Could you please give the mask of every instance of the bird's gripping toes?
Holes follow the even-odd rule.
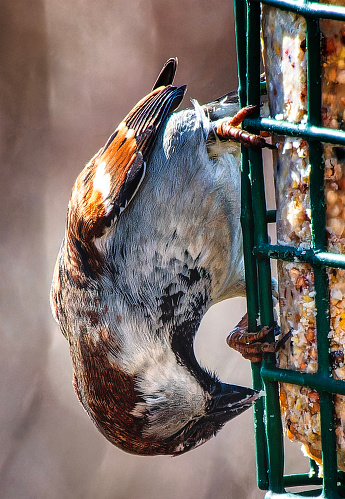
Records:
[[[272,328],[265,326],[256,333],[248,333],[248,316],[245,314],[235,328],[230,333],[227,339],[227,342],[229,346],[239,352],[245,358],[253,362],[261,362],[265,353],[274,353],[279,351],[291,336],[292,330],[273,342],[268,342],[267,337],[272,331],[275,336],[280,335],[280,326],[276,323]]]
[[[69,343],[74,373],[74,385],[78,398],[94,423],[108,440],[126,451],[138,454],[180,454],[201,444],[217,433],[225,423],[251,406],[260,395],[252,389],[223,383],[213,374],[199,365],[194,355],[193,344],[201,319],[212,304],[232,296],[245,295],[240,214],[240,175],[237,160],[240,142],[253,147],[269,147],[264,139],[244,133],[238,126],[250,109],[239,112],[237,96],[233,93],[203,107],[194,101],[194,108],[176,112],[185,92],[185,86],[172,86],[177,61],[171,58],[163,68],[151,92],[138,103],[123,120],[106,143],[85,167],[76,180],[68,209],[66,230],[56,265],[51,294],[52,311]]]

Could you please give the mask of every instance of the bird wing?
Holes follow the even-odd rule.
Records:
[[[120,124],[102,148],[84,169],[77,179],[72,194],[69,211],[68,222],[68,232],[83,242],[87,242],[102,235],[105,228],[111,224],[124,210],[135,194],[144,176],[147,158],[160,128],[166,117],[178,107],[185,93],[185,86],[176,87],[170,85],[157,87],[149,94],[140,100]],[[164,76],[164,67],[157,82],[170,81],[173,75],[172,63],[166,64],[167,76]]]

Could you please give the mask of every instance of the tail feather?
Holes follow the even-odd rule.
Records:
[[[153,86],[152,91],[162,86],[164,87],[167,86],[172,85],[176,72],[178,62],[177,58],[170,58],[165,64],[162,69],[156,80],[155,84]]]

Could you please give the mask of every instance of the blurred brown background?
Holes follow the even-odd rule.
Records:
[[[188,454],[173,459],[168,457],[142,458],[126,454],[111,445],[100,435],[79,405],[72,386],[72,372],[67,343],[52,318],[49,307],[49,289],[55,260],[63,234],[67,204],[74,179],[87,161],[104,143],[113,130],[136,101],[149,91],[163,62],[172,55],[179,58],[178,83],[188,83],[188,97],[197,98],[202,104],[237,86],[232,2],[185,0],[97,0],[76,0],[69,2],[58,0],[2,0],[0,12],[0,73],[1,235],[0,242],[1,260],[0,439],[0,497],[6,499],[33,498],[52,499],[59,498],[142,499],[262,498],[265,494],[256,488],[252,412],[248,411],[227,425],[215,439]],[[239,299],[214,308],[206,317],[198,336],[196,348],[198,358],[209,367],[216,370],[224,381],[250,385],[250,364],[228,349],[225,343],[225,336],[245,312],[245,301]]]

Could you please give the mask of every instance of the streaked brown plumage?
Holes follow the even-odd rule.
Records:
[[[176,68],[176,60],[172,59],[166,63],[152,91],[140,101],[120,124],[106,144],[89,162],[76,180],[68,210],[66,232],[57,261],[52,287],[51,300],[53,313],[69,343],[74,372],[74,384],[79,400],[97,427],[112,443],[129,452],[140,454],[180,454],[201,444],[215,434],[226,422],[252,405],[259,395],[251,389],[222,383],[212,374],[199,365],[193,352],[193,341],[202,317],[212,304],[229,297],[245,294],[239,206],[239,168],[234,158],[239,156],[239,145],[218,139],[217,126],[228,122],[238,111],[237,96],[232,94],[201,108],[195,101],[193,109],[175,112],[185,93],[185,86],[175,87],[172,83]]]

